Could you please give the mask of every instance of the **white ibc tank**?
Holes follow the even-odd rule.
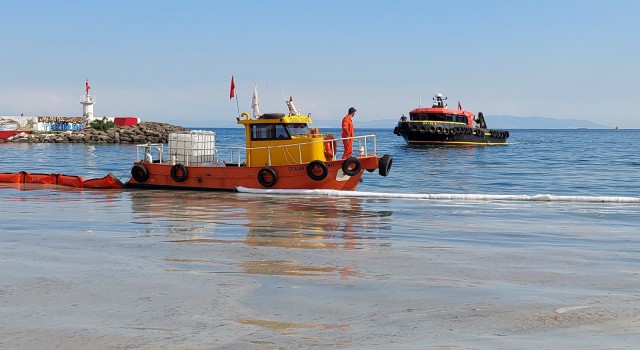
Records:
[[[169,153],[170,159],[175,160],[176,163],[181,163],[185,165],[196,165],[215,162],[216,153],[215,144],[215,133],[211,131],[205,131],[195,130],[195,131],[179,133],[170,133],[168,142],[169,144]]]

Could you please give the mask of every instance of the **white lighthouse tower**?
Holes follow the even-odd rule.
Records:
[[[80,102],[83,106],[83,117],[86,124],[91,123],[94,119],[93,106],[95,102],[95,96],[89,94],[90,86],[87,78],[85,86],[86,94],[81,96]]]

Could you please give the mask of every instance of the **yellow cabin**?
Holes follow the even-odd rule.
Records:
[[[312,121],[309,116],[291,115],[287,116],[281,113],[274,113],[264,114],[255,119],[251,119],[247,113],[243,113],[236,123],[245,126],[247,166],[263,166],[307,163],[314,160],[327,161],[332,160],[335,153],[335,144],[330,141],[331,135],[319,134],[317,129],[313,129],[308,126]]]

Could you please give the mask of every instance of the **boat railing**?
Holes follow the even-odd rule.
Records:
[[[247,154],[250,151],[267,150],[267,161],[268,165],[272,165],[272,155],[276,152],[284,151],[290,164],[303,163],[303,146],[315,143],[318,141],[307,142],[291,144],[270,146],[252,147],[251,148],[234,146],[217,146],[217,154],[222,159],[229,159],[222,162],[227,166],[241,166],[246,164]],[[322,141],[335,157],[342,148],[342,140],[353,140],[353,148],[354,156],[364,157],[377,154],[377,144],[375,135],[364,135],[347,138],[338,138],[326,139]],[[291,149],[296,149],[296,154],[291,154]],[[336,141],[336,148],[332,141]]]
[[[144,161],[150,161],[156,163],[162,163],[166,159],[165,150],[164,144],[156,143],[148,143],[146,144],[140,144],[136,145],[137,157],[137,162]]]
[[[189,148],[172,149],[171,152],[190,156],[179,159],[169,154],[164,144],[137,144],[137,162],[145,161],[147,150],[151,153],[154,163],[159,163],[169,162],[173,163],[180,162],[186,165],[231,166],[244,166],[247,162],[247,154],[251,151],[267,150],[267,165],[272,165],[273,154],[283,151],[289,164],[303,163],[304,156],[303,146],[316,143],[319,141],[309,141],[309,142],[248,148],[244,147],[219,145],[212,149],[198,148],[189,147]],[[352,140],[353,156],[360,157],[377,155],[377,144],[375,135],[364,135],[354,137],[325,139],[321,141],[326,148],[330,149],[335,159],[343,148],[342,141],[347,140]]]

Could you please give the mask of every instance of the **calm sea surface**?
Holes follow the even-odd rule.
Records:
[[[640,333],[640,130],[512,130],[508,145],[485,147],[410,147],[388,129],[356,130],[356,135],[377,134],[378,154],[392,153],[394,160],[389,177],[366,173],[357,191],[383,195],[345,197],[173,191],[86,191],[0,185],[0,347],[13,348],[387,348],[393,345],[409,348],[442,347],[461,348],[624,348],[638,345]],[[137,153],[134,145],[0,144],[0,172],[61,173],[99,178],[111,172],[125,182]],[[216,132],[218,145],[236,145],[243,141],[242,129],[210,129]],[[407,194],[458,194],[458,199],[407,198]]]

